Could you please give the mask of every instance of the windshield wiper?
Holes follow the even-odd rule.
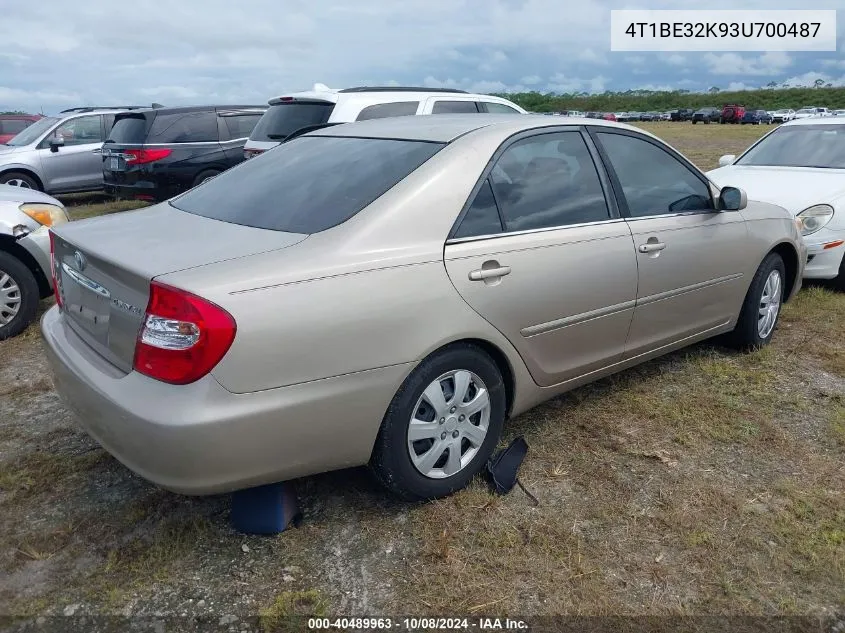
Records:
[[[284,140],[289,135],[281,134],[267,134],[266,137],[272,140]]]

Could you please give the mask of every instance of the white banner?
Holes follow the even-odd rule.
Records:
[[[698,51],[729,52],[758,51],[836,51],[836,10],[611,10],[611,51],[638,51],[693,52]]]

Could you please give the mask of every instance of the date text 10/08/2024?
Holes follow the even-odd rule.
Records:
[[[529,626],[525,621],[517,619],[480,617],[474,618],[445,618],[427,617],[415,618],[308,618],[308,630],[336,630],[340,631],[349,630],[387,630],[392,629],[412,631],[451,630],[508,631],[528,630]]]

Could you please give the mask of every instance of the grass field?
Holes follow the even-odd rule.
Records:
[[[540,502],[536,507],[520,489],[505,497],[492,496],[481,481],[448,499],[414,506],[389,500],[361,468],[298,481],[305,519],[301,527],[274,537],[244,537],[229,528],[227,497],[187,498],[161,491],[130,473],[86,436],[53,392],[35,325],[17,339],[0,343],[0,603],[6,613],[18,615],[87,614],[202,616],[268,631],[292,614],[594,615],[823,614],[845,605],[845,296],[812,286],[786,307],[772,346],[755,354],[739,354],[708,343],[675,353],[553,400],[509,422],[505,440],[522,433],[531,447],[520,478]],[[714,168],[721,153],[738,153],[769,127],[643,123],[705,169]],[[95,198],[67,200],[74,219],[127,209]]]

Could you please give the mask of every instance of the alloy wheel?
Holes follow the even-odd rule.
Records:
[[[20,288],[13,278],[2,270],[0,270],[0,328],[9,324],[19,312],[22,298]]]
[[[782,281],[780,272],[777,270],[772,270],[769,274],[764,285],[760,300],[758,316],[758,333],[761,339],[765,339],[770,335],[776,323],[780,308],[782,299]]]

